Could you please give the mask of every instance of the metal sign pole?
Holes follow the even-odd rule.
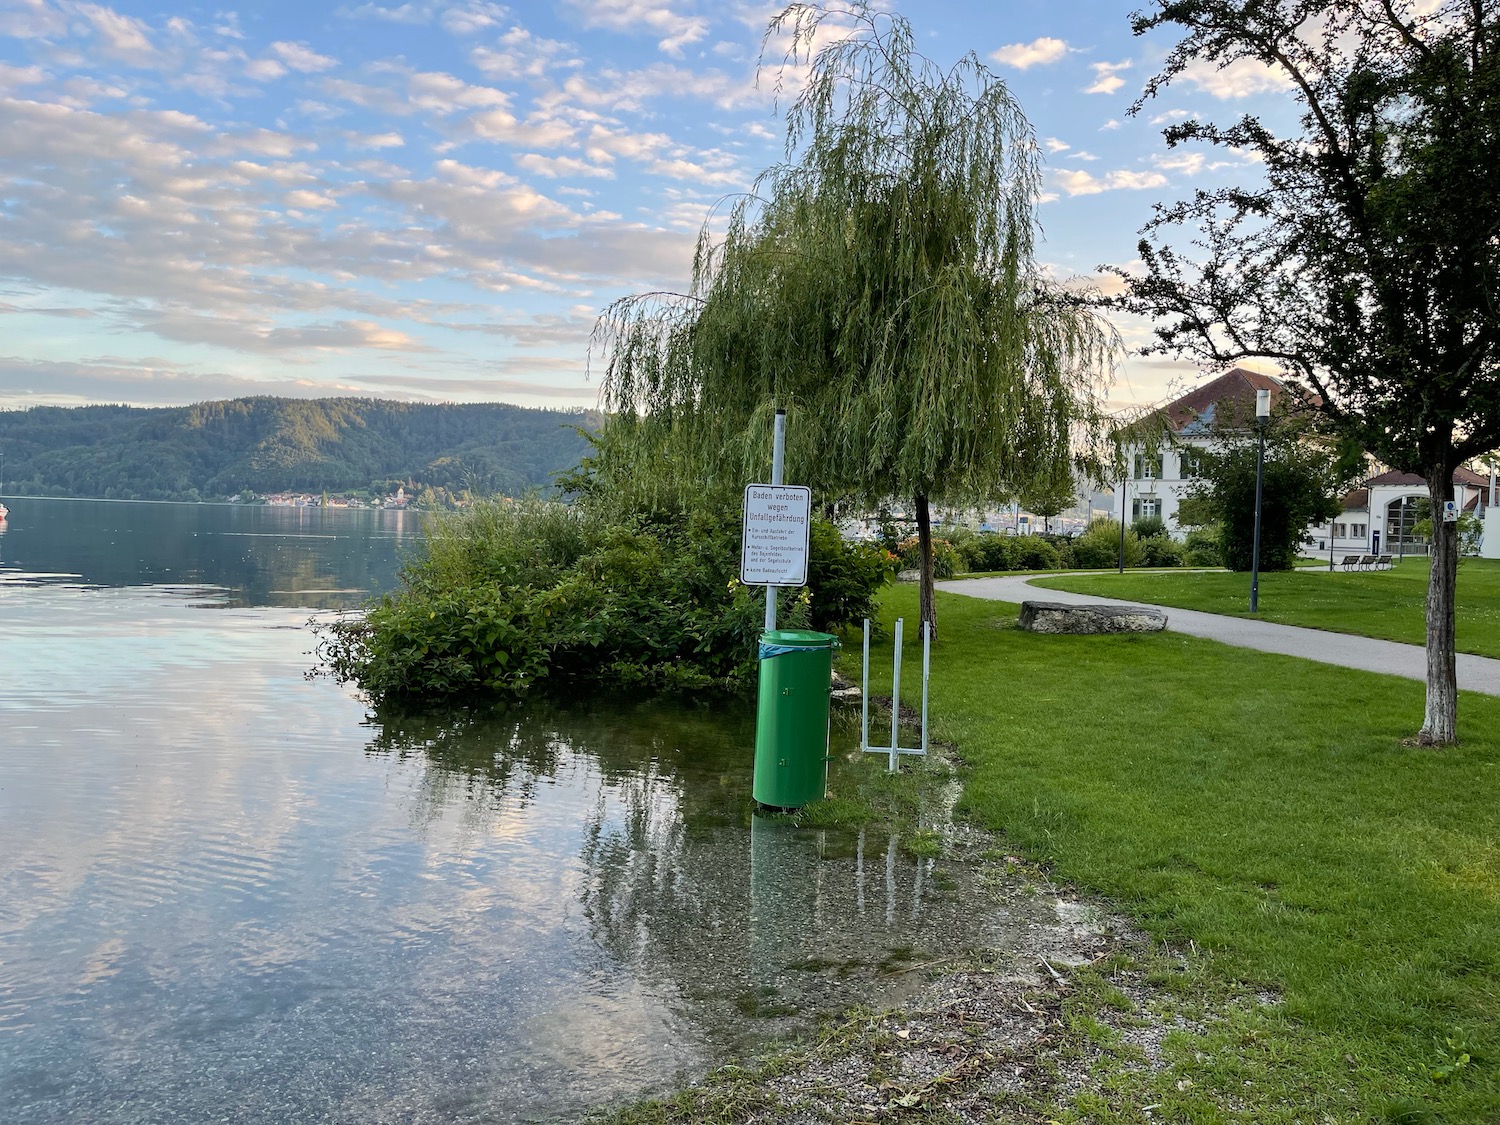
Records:
[[[777,409],[775,414],[773,444],[773,460],[771,482],[773,486],[783,485],[784,457],[786,418],[784,409]],[[777,596],[777,587],[768,584],[766,588],[766,602],[764,624],[765,631],[770,632],[776,630]]]

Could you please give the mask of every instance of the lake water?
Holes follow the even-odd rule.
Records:
[[[17,499],[0,541],[0,1121],[7,1125],[557,1121],[691,1077],[732,1052],[852,1002],[888,999],[903,980],[890,966],[1004,940],[997,917],[974,918],[963,869],[904,855],[895,839],[832,836],[753,816],[749,789],[754,717],[747,702],[695,708],[599,701],[401,717],[373,714],[351,691],[309,677],[312,612],[350,606],[389,586],[417,527],[411,514]]]

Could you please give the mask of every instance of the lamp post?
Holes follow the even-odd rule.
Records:
[[[1252,560],[1252,579],[1250,595],[1250,609],[1252,613],[1258,612],[1258,593],[1264,462],[1265,434],[1270,412],[1270,390],[1261,388],[1257,391],[1256,406],[1256,417],[1258,433],[1258,450]]]
[[[1121,507],[1120,530],[1119,558],[1118,565],[1119,573],[1123,575],[1125,567],[1125,547],[1126,541],[1125,537],[1126,515],[1128,496],[1128,479],[1122,472],[1121,485]]]

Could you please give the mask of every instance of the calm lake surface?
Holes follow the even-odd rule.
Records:
[[[896,841],[798,830],[753,816],[749,790],[754,718],[748,703],[695,708],[594,701],[404,717],[375,715],[348,689],[306,676],[315,640],[306,623],[314,611],[351,607],[391,585],[418,528],[412,514],[14,499],[0,542],[0,1121],[6,1124],[492,1122],[577,1119],[589,1109],[656,1090],[823,1011],[892,997],[891,965],[1005,940],[966,903],[964,870],[903,855]]]

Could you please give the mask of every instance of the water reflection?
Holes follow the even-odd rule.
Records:
[[[5,1125],[344,1122],[454,1122],[565,1118],[702,1069],[727,1050],[858,1000],[881,1000],[915,979],[905,965],[998,938],[973,913],[965,872],[906,856],[897,840],[804,830],[754,817],[749,792],[753,716],[747,703],[685,708],[598,700],[424,716],[374,715],[332,683],[306,680],[305,610],[194,610],[202,591],[0,584],[0,616],[6,623],[0,694],[0,1116]]]
[[[349,608],[394,585],[404,546],[420,533],[420,514],[396,511],[16,498],[8,521],[0,522],[0,533],[9,533],[0,547],[0,581],[68,579],[95,586],[206,585],[230,592],[220,604],[231,606],[299,606],[322,609]]]
[[[458,791],[483,800],[493,825],[520,825],[540,792],[559,785],[581,788],[576,897],[594,944],[636,979],[650,984],[716,1048],[736,1047],[831,1008],[891,998],[906,985],[900,969],[909,959],[955,952],[994,938],[966,904],[969,872],[904,854],[899,838],[808,829],[754,812],[748,785],[754,719],[747,705],[684,712],[658,705],[597,705],[567,708],[540,706],[484,717],[388,719],[372,742],[371,751],[427,760],[425,820]]]

